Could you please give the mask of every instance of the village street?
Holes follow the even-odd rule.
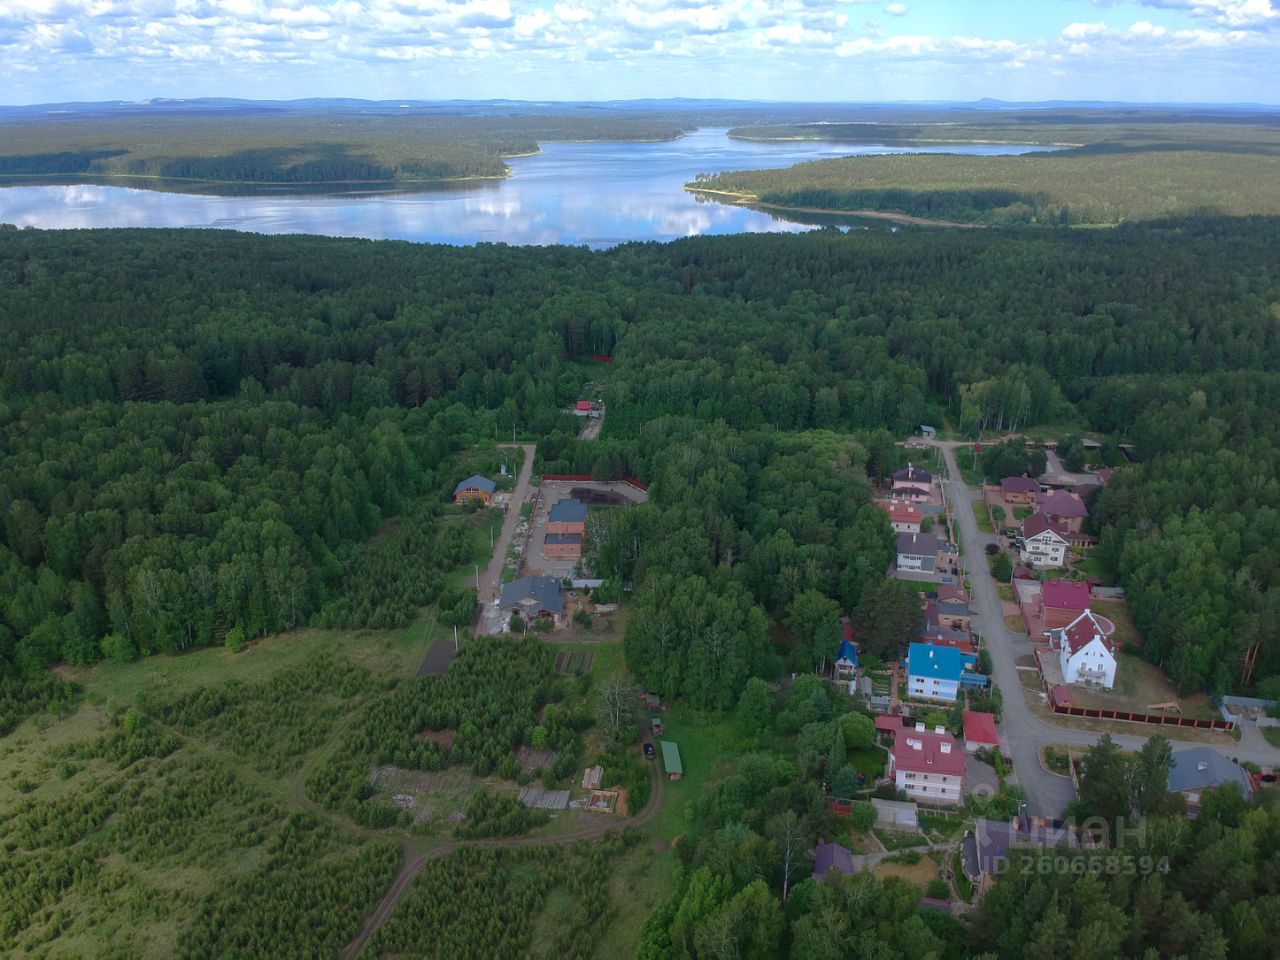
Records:
[[[500,591],[502,570],[521,514],[521,508],[528,495],[536,448],[536,444],[522,444],[517,447],[509,444],[502,445],[523,451],[524,461],[519,471],[515,487],[509,499],[500,535],[495,543],[490,563],[480,576],[477,590],[478,614],[475,636],[501,633],[501,620],[493,601]]]
[[[967,443],[932,441],[931,445],[941,448],[950,478],[943,481],[963,549],[971,587],[970,598],[974,632],[983,637],[992,658],[993,678],[1003,692],[1003,737],[1014,764],[1016,780],[1027,794],[1027,810],[1031,815],[1057,817],[1075,796],[1069,778],[1048,772],[1039,762],[1039,750],[1050,744],[1090,746],[1101,736],[1090,731],[1048,724],[1031,713],[1025,701],[1015,662],[1017,657],[1031,653],[1034,647],[1024,635],[1011,633],[1004,624],[1002,606],[988,572],[984,552],[987,544],[995,542],[994,536],[980,533],[970,504],[982,496],[965,485],[955,460],[954,449]],[[1226,755],[1241,762],[1251,761],[1266,765],[1280,764],[1280,751],[1267,744],[1251,723],[1243,726],[1241,742],[1232,747],[1219,748]],[[1125,750],[1138,750],[1150,735],[1113,735],[1113,739]],[[1168,735],[1175,749],[1203,745],[1193,741],[1178,741],[1171,730]],[[1136,730],[1149,729],[1141,725],[1129,724]]]

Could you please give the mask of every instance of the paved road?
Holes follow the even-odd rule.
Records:
[[[979,531],[970,503],[982,497],[963,483],[954,455],[955,442],[932,441],[942,451],[951,478],[944,481],[964,550],[963,562],[969,571],[974,631],[984,638],[992,659],[994,679],[1003,692],[1003,734],[1013,760],[1017,780],[1027,794],[1028,811],[1033,815],[1056,817],[1075,796],[1069,779],[1046,771],[1039,763],[1039,750],[1048,744],[1093,745],[1101,734],[1047,723],[1032,714],[1026,704],[1014,659],[1035,649],[1025,635],[1012,633],[1004,625],[1001,604],[986,567],[984,547],[996,539]],[[1270,747],[1251,724],[1245,724],[1241,741],[1233,747],[1218,747],[1224,754],[1240,761],[1251,761],[1268,766],[1280,765],[1280,750]],[[1149,738],[1144,735],[1113,735],[1113,739],[1124,749],[1138,750]],[[1175,749],[1204,745],[1194,741],[1181,741],[1170,738]]]
[[[536,449],[536,444],[523,444],[518,446],[524,452],[524,462],[519,472],[515,488],[509,500],[501,532],[496,542],[489,566],[481,575],[477,592],[479,611],[475,632],[477,636],[500,632],[501,618],[494,607],[493,600],[500,590],[502,569],[521,513],[521,508],[528,494]],[[516,445],[503,444],[504,448]]]

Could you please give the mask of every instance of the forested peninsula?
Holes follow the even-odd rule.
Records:
[[[574,140],[643,141],[675,139],[687,130],[678,118],[654,114],[578,117],[520,115],[499,117],[385,114],[282,109],[237,115],[186,113],[152,116],[141,114],[10,119],[3,123],[4,145],[0,147],[0,183],[102,182],[162,189],[199,190],[199,185],[301,187],[309,185],[408,184],[504,177],[510,172],[503,158],[538,153],[540,142]]]
[[[1050,112],[1044,115],[917,123],[830,123],[751,126],[731,129],[731,137],[752,141],[823,140],[860,145],[881,143],[918,146],[944,152],[856,156],[803,163],[786,169],[701,174],[685,188],[719,199],[813,212],[854,213],[872,211],[934,220],[993,225],[1111,226],[1122,222],[1194,215],[1280,215],[1280,128],[1271,116],[1246,126],[1236,123],[1171,122],[1157,114],[1138,121],[1101,114],[1082,116]],[[1011,156],[954,155],[945,152],[949,144],[1014,143],[1057,147],[1061,149]]]

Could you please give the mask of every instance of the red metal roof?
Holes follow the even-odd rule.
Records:
[[[995,745],[999,743],[993,714],[977,711],[965,711],[963,715],[964,735],[965,741],[969,742]]]
[[[897,732],[903,729],[902,721],[900,716],[892,715],[877,715],[874,721],[876,732]]]
[[[1092,641],[1095,637],[1099,638],[1108,649],[1113,651],[1111,641],[1106,635],[1101,625],[1094,617],[1090,611],[1086,610],[1062,630],[1063,643],[1069,653],[1073,655]]]
[[[589,411],[594,408],[590,400],[580,400],[576,402],[576,409],[582,411]]]
[[[896,738],[892,750],[895,768],[910,772],[963,776],[965,765],[963,752],[949,733],[938,734],[933,732],[904,729]]]
[[[1044,607],[1082,611],[1088,609],[1090,597],[1089,587],[1085,582],[1055,581],[1046,581],[1041,587],[1041,602]]]

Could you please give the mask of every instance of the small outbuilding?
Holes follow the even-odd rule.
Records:
[[[677,781],[682,779],[683,773],[682,763],[678,745],[671,741],[664,740],[660,742],[664,768],[669,781]]]
[[[966,751],[973,752],[981,748],[998,747],[999,743],[994,716],[992,714],[979,711],[966,710],[963,714],[963,723],[964,743]]]

